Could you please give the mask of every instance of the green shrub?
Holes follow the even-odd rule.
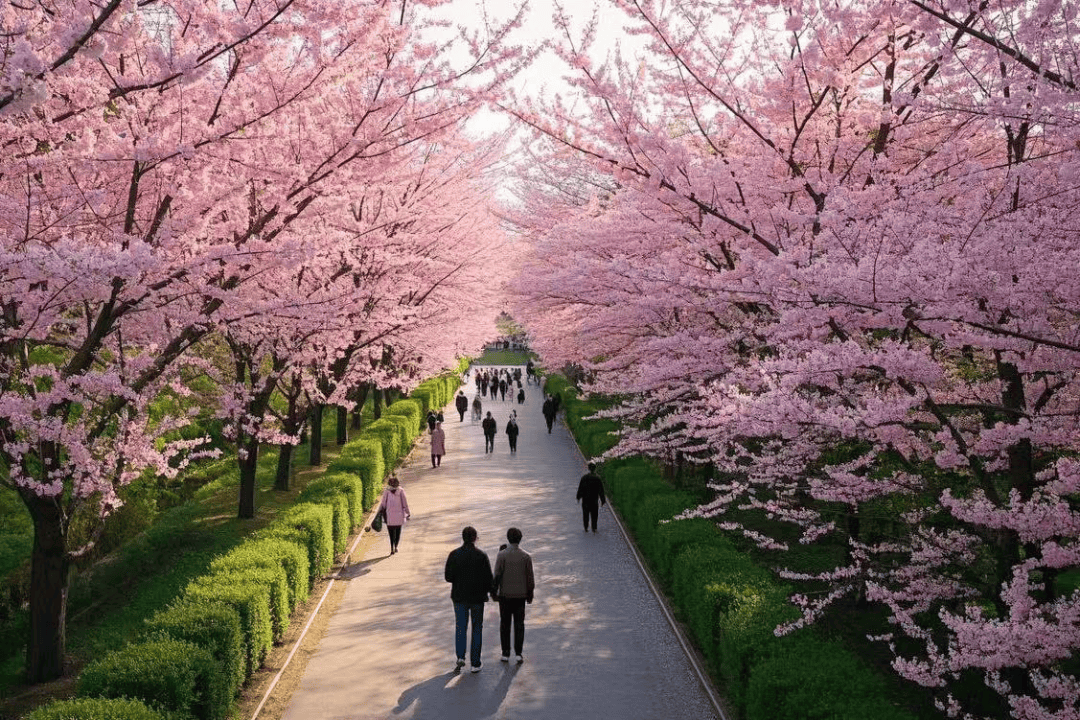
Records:
[[[267,528],[259,534],[259,538],[276,537],[294,541],[298,539],[307,548],[312,583],[331,569],[334,558],[333,509],[328,505],[309,503],[300,503],[286,510]]]
[[[221,666],[227,689],[228,698],[234,697],[244,679],[246,656],[239,612],[233,607],[223,603],[203,603],[195,604],[181,601],[158,613],[146,621],[144,638],[148,640],[163,637],[189,642],[207,649]]]
[[[163,715],[137,700],[118,698],[79,698],[77,699],[56,701],[36,709],[24,718],[24,720],[164,720]]]
[[[342,495],[346,500],[348,505],[347,530],[351,533],[352,529],[362,524],[363,518],[363,481],[359,475],[352,473],[332,473],[328,472],[321,477],[314,480],[301,492],[299,499],[303,501],[326,495],[326,493],[334,493]]]
[[[744,704],[747,685],[755,664],[774,650],[778,642],[773,631],[777,625],[795,619],[799,614],[787,601],[790,588],[776,583],[769,571],[755,565],[747,555],[739,552],[726,540],[718,536],[708,544],[685,545],[673,564],[673,591],[679,605],[684,610],[690,629],[707,659],[723,680],[728,699],[739,708]]]
[[[261,665],[272,643],[273,635],[273,623],[270,605],[270,591],[268,587],[254,583],[233,584],[215,583],[207,583],[205,576],[188,585],[181,598],[194,604],[223,603],[235,609],[239,616],[244,640],[245,656],[244,677],[250,677]]]
[[[893,706],[885,699],[886,689],[881,678],[864,666],[858,657],[835,642],[824,640],[809,631],[796,636],[785,638],[773,656],[764,660],[753,668],[747,691],[746,720],[914,720],[911,715]]]
[[[300,541],[291,541],[275,538],[266,538],[248,541],[212,561],[211,570],[216,572],[231,568],[246,567],[253,564],[271,566],[276,563],[283,568],[288,582],[288,603],[290,611],[308,599],[310,587],[308,556],[304,543]]]
[[[349,504],[347,498],[339,492],[329,491],[324,491],[321,497],[315,496],[308,497],[303,499],[309,502],[328,505],[333,509],[332,524],[334,548],[335,553],[342,553],[347,550],[349,537],[352,525],[349,510]]]
[[[342,449],[341,455],[326,469],[328,474],[352,474],[360,476],[363,486],[363,511],[370,509],[378,499],[383,487],[386,470],[382,443],[377,439],[363,435],[359,438],[345,445]]]
[[[384,414],[380,422],[384,420],[393,425],[398,430],[398,440],[402,456],[408,453],[418,433],[412,425],[412,419],[408,416]]]
[[[661,527],[661,521],[668,520],[692,505],[693,499],[689,494],[672,490],[668,485],[664,491],[652,494],[641,498],[627,508],[624,514],[632,531],[637,539],[637,543],[646,555],[652,557],[658,548],[658,537]]]
[[[217,720],[225,717],[230,702],[226,680],[221,668],[208,650],[188,642],[168,639],[131,644],[87,666],[78,679],[78,694],[88,697],[131,698],[140,700],[154,708],[204,720]]]
[[[395,467],[405,451],[398,426],[387,419],[381,418],[369,424],[366,430],[366,436],[377,440],[382,444],[384,461],[387,469]]]
[[[406,418],[409,435],[407,443],[411,444],[421,430],[426,414],[422,409],[423,403],[418,398],[408,398],[394,402],[384,410],[383,417],[392,416],[400,416]]]
[[[231,557],[225,556],[212,562],[211,573],[195,581],[207,584],[225,583],[232,584],[255,583],[265,587],[269,590],[271,616],[273,625],[273,636],[275,641],[280,641],[288,627],[291,613],[288,578],[281,563],[271,558],[265,558],[252,554]]]
[[[423,423],[429,410],[433,409],[434,405],[433,400],[433,390],[429,387],[422,384],[410,392],[410,398],[420,404],[421,410],[421,417],[418,426],[418,432],[422,429]]]
[[[670,588],[673,578],[674,561],[682,549],[689,545],[702,544],[706,545],[716,543],[721,537],[717,528],[713,522],[704,518],[691,518],[660,524],[654,538],[654,544],[649,553],[661,582]]]
[[[612,498],[619,506],[629,508],[646,496],[673,492],[672,488],[659,476],[659,472],[652,463],[644,460],[639,460],[635,462],[628,462],[621,465],[608,474]]]

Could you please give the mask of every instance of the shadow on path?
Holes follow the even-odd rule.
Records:
[[[519,666],[497,663],[493,666],[487,664],[480,674],[498,673],[501,677],[493,689],[480,682],[480,677],[469,672],[454,671],[443,673],[406,689],[399,698],[397,706],[392,710],[393,717],[414,720],[477,720],[494,716],[504,701]]]
[[[390,559],[388,555],[349,565],[341,570],[336,577],[341,580],[351,580],[365,575],[371,572],[375,565],[385,560]]]

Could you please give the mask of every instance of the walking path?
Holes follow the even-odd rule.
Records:
[[[673,716],[705,720],[718,717],[608,509],[602,509],[597,534],[583,532],[575,492],[585,466],[570,434],[560,422],[549,435],[541,413],[542,395],[537,385],[526,385],[526,403],[481,399],[500,424],[494,454],[485,454],[481,425],[467,414],[461,423],[452,404],[444,411],[448,450],[440,468],[432,470],[426,442],[419,444],[398,474],[407,493],[413,519],[404,526],[398,555],[390,556],[386,532],[365,534],[350,566],[341,573],[348,581],[344,596],[285,711],[283,720],[378,720],[585,719],[652,720]],[[532,555],[537,579],[536,600],[527,607],[524,665],[500,663],[497,603],[489,603],[485,614],[483,668],[479,674],[455,672],[453,609],[442,573],[447,554],[460,544],[460,531],[467,524],[479,530],[477,546],[494,558],[509,526],[518,526],[525,535],[520,546]],[[515,408],[521,430],[517,455],[510,455],[504,426]],[[464,388],[471,404],[475,386]]]

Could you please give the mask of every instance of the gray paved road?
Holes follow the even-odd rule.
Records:
[[[479,422],[459,421],[451,405],[446,414],[447,452],[440,469],[431,469],[426,442],[417,447],[399,475],[408,497],[413,519],[404,527],[399,554],[390,557],[386,533],[367,533],[344,576],[349,579],[345,595],[286,710],[284,720],[399,718],[417,720],[546,719],[655,720],[671,717],[698,719],[717,717],[606,507],[601,512],[599,533],[584,533],[574,495],[585,466],[567,430],[559,422],[549,436],[540,409],[542,398],[537,386],[527,386],[526,404],[484,400],[500,424],[495,453],[485,455]],[[537,578],[536,600],[527,608],[524,665],[499,663],[498,606],[489,602],[485,619],[483,670],[478,674],[454,672],[453,609],[442,573],[447,554],[460,543],[461,527],[472,524],[479,532],[478,544],[493,560],[507,528],[514,524],[525,533],[521,547],[532,554]],[[517,409],[521,428],[518,453],[511,457],[503,430],[510,410]]]

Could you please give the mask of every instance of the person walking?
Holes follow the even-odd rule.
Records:
[[[518,384],[517,401],[519,405],[524,404],[525,400],[525,392],[523,388],[519,382]]]
[[[442,422],[436,421],[434,430],[431,433],[431,460],[433,468],[441,466],[441,458],[445,453],[445,432],[442,427]]]
[[[511,625],[513,625],[513,646],[515,662],[519,664],[523,662],[523,648],[525,629],[525,605],[533,603],[535,582],[531,556],[518,547],[523,534],[517,527],[511,527],[506,534],[509,546],[499,552],[495,563],[493,594],[499,602],[500,614],[500,636],[502,653],[501,662],[509,662],[511,646]]]
[[[435,427],[437,421],[436,416],[433,410],[429,410],[426,419],[427,424],[429,429],[429,433],[434,431]]]
[[[462,531],[463,544],[448,554],[444,572],[444,579],[452,585],[451,596],[455,613],[455,637],[456,669],[465,666],[466,644],[469,623],[471,622],[471,641],[469,645],[471,672],[479,672],[482,665],[481,655],[484,606],[493,587],[493,576],[488,556],[476,547],[477,532],[472,526],[466,526]]]
[[[499,381],[499,389],[502,401],[505,401],[507,389],[507,381],[505,377],[501,377]]]
[[[459,418],[462,423],[463,421],[464,415],[470,405],[463,391],[460,390],[455,400],[455,406],[459,413]]]
[[[485,454],[493,452],[494,448],[494,437],[497,431],[497,424],[490,411],[488,411],[482,423],[482,427],[485,439]]]
[[[481,420],[482,416],[482,405],[479,393],[476,393],[472,402],[472,421]]]
[[[404,489],[400,487],[399,479],[395,476],[391,476],[387,482],[388,487],[383,491],[379,505],[379,512],[383,514],[389,537],[391,555],[398,551],[402,527],[411,516]]]
[[[511,454],[516,453],[517,447],[517,441],[519,433],[519,427],[516,421],[516,417],[511,415],[506,425],[505,431],[508,437],[510,450]]]
[[[601,504],[606,505],[606,498],[603,483],[600,477],[595,473],[596,463],[588,463],[588,473],[582,476],[579,483],[576,498],[581,504],[584,529],[587,533],[591,524],[592,531],[596,533],[599,508]]]
[[[549,435],[552,431],[553,424],[556,414],[554,403],[551,397],[547,395],[542,406],[542,410],[547,426]]]

